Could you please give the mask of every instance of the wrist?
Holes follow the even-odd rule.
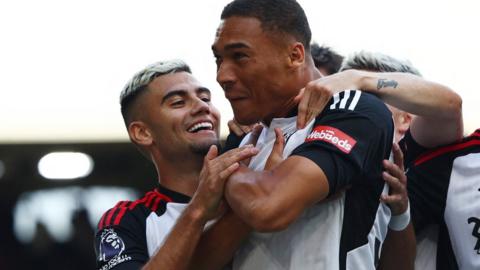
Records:
[[[208,211],[204,207],[196,206],[192,201],[187,207],[184,212],[183,214],[184,214],[191,224],[196,224],[201,225],[205,224],[208,220],[208,214],[207,216]]]
[[[393,215],[391,218],[388,226],[391,230],[396,231],[402,231],[407,227],[410,222],[410,206],[408,201],[406,211],[398,215]]]
[[[367,92],[374,94],[379,94],[378,88],[377,87],[378,81],[378,77],[372,72],[357,70],[357,81],[356,79],[357,87],[358,89]]]

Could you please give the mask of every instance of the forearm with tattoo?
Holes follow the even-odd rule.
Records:
[[[379,78],[377,85],[377,90],[379,90],[383,88],[389,87],[396,88],[398,86],[398,82],[394,80],[380,79]]]

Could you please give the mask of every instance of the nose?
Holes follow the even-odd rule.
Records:
[[[201,113],[210,114],[211,110],[211,105],[200,98],[197,97],[194,102],[192,111],[192,115],[195,115]]]
[[[228,91],[228,89],[232,87],[236,80],[235,74],[232,67],[227,63],[223,62],[218,66],[217,73],[217,78],[216,76],[217,81],[223,89],[224,91]]]

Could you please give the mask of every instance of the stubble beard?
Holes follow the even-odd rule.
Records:
[[[209,150],[212,145],[216,145],[218,150],[220,151],[220,141],[217,139],[213,139],[211,140],[199,143],[194,143],[189,146],[190,150],[195,154],[200,155],[203,157],[207,154]]]

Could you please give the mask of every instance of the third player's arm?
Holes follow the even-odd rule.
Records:
[[[358,70],[347,70],[310,82],[305,88],[299,106],[299,126],[303,127],[312,116],[316,115],[325,108],[325,99],[345,89],[359,89],[377,95],[386,103],[406,112],[416,115],[413,119],[410,127],[413,138],[421,145],[428,148],[456,141],[462,138],[463,132],[462,107],[462,100],[460,96],[448,87],[422,78],[412,74],[395,72],[387,73],[362,71]]]
[[[417,115],[413,119],[410,127],[413,138],[421,145],[425,147],[432,147],[447,143],[453,142],[462,138],[463,134],[462,105],[462,100],[460,96],[452,90],[444,85],[429,81],[415,75],[406,73],[377,73],[361,71],[351,71],[358,72],[360,77],[359,84],[359,88],[377,95],[388,104],[397,107],[398,109]]]

